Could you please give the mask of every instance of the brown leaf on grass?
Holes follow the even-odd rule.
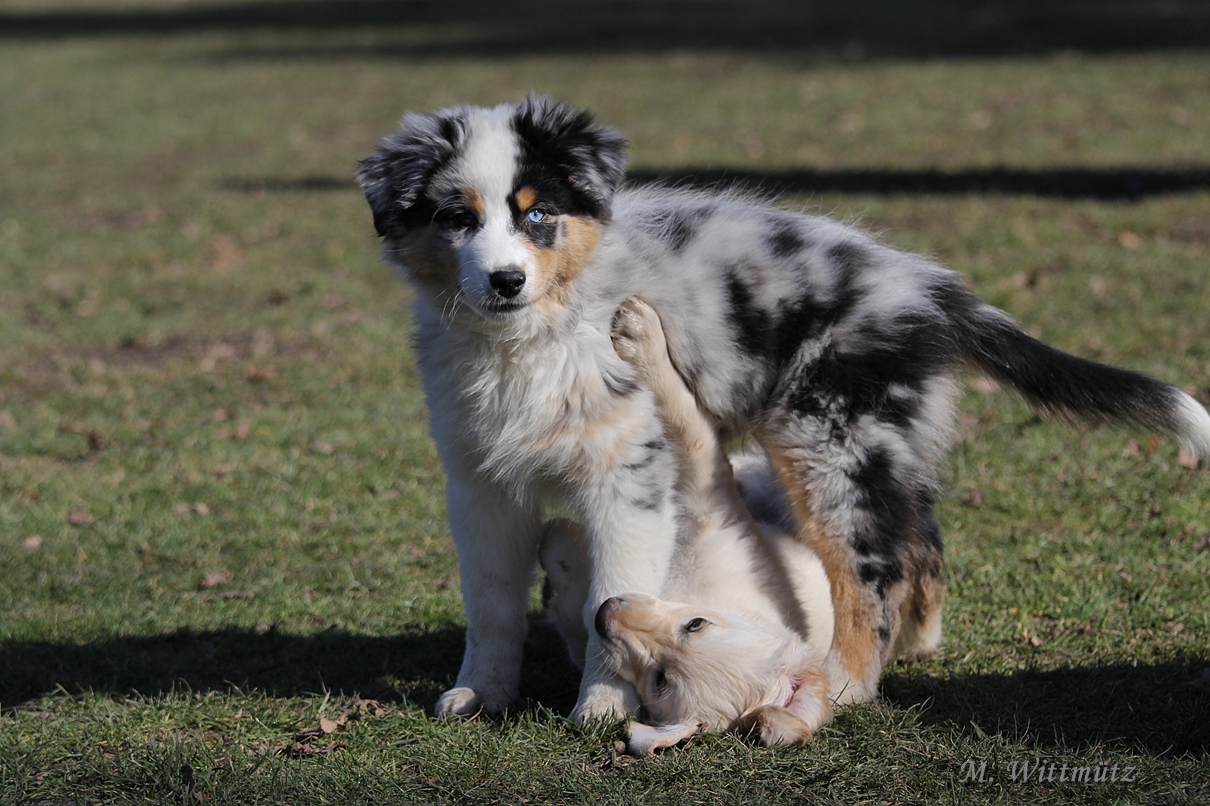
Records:
[[[247,380],[255,382],[261,382],[273,380],[280,376],[276,368],[269,366],[250,366],[245,371],[245,376]]]
[[[1173,636],[1176,636],[1183,632],[1185,628],[1184,622],[1169,622],[1165,625]]]
[[[1123,451],[1123,456],[1132,457],[1140,455],[1141,449],[1139,442],[1133,438],[1129,438],[1127,444]]]
[[[1024,628],[1022,634],[1022,639],[1031,646],[1037,647],[1041,645],[1042,643],[1041,639],[1035,635],[1031,635],[1028,628]]]
[[[355,694],[345,705],[338,716],[333,719],[320,715],[318,725],[298,731],[293,738],[296,743],[319,737],[328,735],[346,727],[350,721],[371,717],[383,716],[388,711],[378,701],[370,699],[362,699],[359,695]]]
[[[200,583],[200,589],[209,589],[227,583],[232,579],[232,575],[228,572],[224,571],[213,571],[205,573]]]
[[[90,524],[95,522],[95,518],[86,510],[69,510],[66,515],[66,520],[70,525],[77,526]]]
[[[88,441],[89,451],[96,452],[109,447],[110,443],[109,439],[95,429],[88,429],[86,436]]]
[[[235,436],[240,439],[245,439],[251,434],[251,426],[248,421],[244,420],[237,425],[235,432]]]
[[[1137,249],[1142,245],[1143,241],[1141,237],[1130,231],[1124,230],[1118,233],[1117,240],[1122,247],[1129,249]]]
[[[33,536],[26,537],[23,542],[23,548],[27,550],[37,550],[43,545],[43,538],[38,535],[31,535]]]

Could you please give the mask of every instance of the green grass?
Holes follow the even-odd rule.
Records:
[[[589,107],[631,137],[635,167],[655,172],[697,167],[751,171],[907,171],[1202,169],[1210,162],[1210,56],[1204,51],[841,61],[814,54],[697,50],[494,56],[462,52],[410,54],[407,30],[251,31],[2,40],[0,64],[0,803],[970,803],[1205,803],[1209,798],[1210,553],[1198,544],[1210,530],[1210,476],[1178,465],[1176,446],[1139,431],[1073,429],[1039,419],[1010,394],[969,382],[939,514],[948,542],[946,643],[936,659],[888,668],[881,702],[847,709],[807,747],[768,751],[738,736],[705,737],[649,760],[615,756],[616,724],[576,729],[563,718],[575,699],[576,675],[535,610],[524,676],[525,705],[508,718],[436,722],[423,715],[456,674],[463,635],[457,569],[445,524],[442,483],[409,345],[408,291],[385,270],[351,170],[406,109],[518,99],[532,87]],[[837,214],[962,270],[978,292],[1059,348],[1149,372],[1210,399],[1210,187],[1129,200],[1007,194],[844,195],[823,191],[785,198],[787,206]],[[1009,764],[1037,759],[1059,765],[1136,767],[1133,783],[1010,782]],[[328,735],[294,736],[340,714],[355,693],[382,703]],[[965,761],[988,761],[986,781],[963,782]]]

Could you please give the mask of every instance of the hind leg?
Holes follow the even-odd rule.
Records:
[[[832,646],[826,665],[834,694],[841,703],[866,701],[876,696],[879,675],[907,639],[908,643],[937,642],[939,635],[925,636],[931,626],[939,626],[939,608],[913,607],[924,600],[923,592],[939,591],[925,575],[929,567],[940,569],[940,535],[932,524],[930,495],[895,476],[895,460],[877,447],[856,448],[849,440],[831,440],[804,449],[802,439],[788,445],[785,436],[820,434],[819,424],[797,420],[762,439],[793,504],[800,525],[800,536],[820,557],[831,583],[835,620]]]

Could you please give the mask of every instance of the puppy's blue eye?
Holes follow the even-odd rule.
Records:
[[[529,222],[535,224],[543,222],[547,216],[545,212],[539,209],[530,209],[528,212],[526,217]]]
[[[685,624],[684,628],[686,632],[690,633],[698,631],[708,623],[704,618],[694,618]]]

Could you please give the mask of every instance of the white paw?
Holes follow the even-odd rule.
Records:
[[[440,696],[434,708],[435,717],[463,716],[474,715],[483,710],[483,700],[476,691],[468,687],[457,687],[447,691]]]

